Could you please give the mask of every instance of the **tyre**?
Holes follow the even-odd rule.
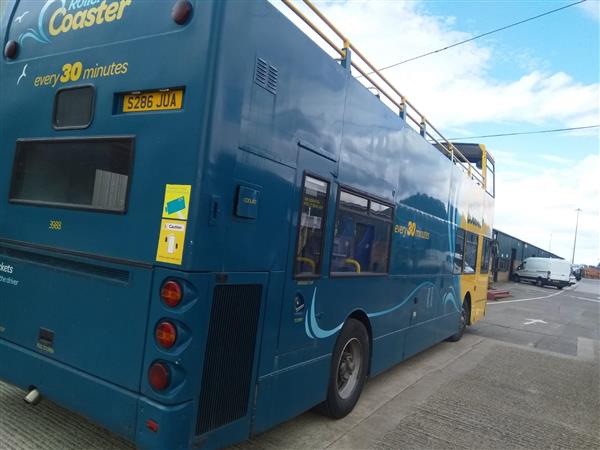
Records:
[[[330,417],[338,419],[346,416],[352,411],[359,398],[366,380],[370,357],[370,345],[368,333],[364,326],[360,321],[353,319],[348,319],[337,338],[332,358],[327,396],[325,402],[318,406],[321,412]]]
[[[513,281],[517,283],[521,282],[520,281],[520,276],[515,274],[514,276],[513,274]]]
[[[458,329],[457,333],[449,337],[447,340],[451,342],[456,342],[460,340],[463,336],[469,321],[470,311],[468,311],[469,307],[468,302],[465,300],[462,307],[461,314],[459,318]]]
[[[536,281],[536,286],[541,287],[545,286],[544,285],[543,280],[540,278],[539,277]]]
[[[558,285],[557,288],[558,290],[562,290],[564,286],[562,285]]]

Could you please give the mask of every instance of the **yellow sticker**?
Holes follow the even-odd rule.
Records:
[[[156,257],[156,261],[179,265],[182,264],[185,241],[186,227],[186,222],[174,220],[167,220],[163,219],[161,222],[161,227],[157,251]]]
[[[188,216],[189,204],[191,192],[191,185],[176,185],[166,184],[163,208],[162,218],[169,219],[187,220]]]

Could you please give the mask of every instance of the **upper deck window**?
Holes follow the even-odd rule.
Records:
[[[486,165],[486,189],[489,194],[493,197],[495,197],[495,172],[494,161],[488,157]]]
[[[9,200],[16,203],[23,203],[46,206],[54,206],[122,213],[126,211],[128,188],[132,169],[133,145],[133,138],[97,138],[91,139],[37,140],[17,142]]]

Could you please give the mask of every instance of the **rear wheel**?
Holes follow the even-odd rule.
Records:
[[[544,284],[542,279],[540,278],[539,277],[536,281],[536,286],[541,287],[543,287]]]
[[[465,300],[462,307],[461,314],[459,318],[458,329],[457,333],[448,338],[448,341],[452,342],[456,342],[460,340],[464,334],[466,328],[469,321],[470,312],[470,308],[468,303],[466,299]]]
[[[363,324],[355,319],[349,319],[342,329],[335,345],[330,372],[327,400],[319,406],[320,410],[325,414],[336,419],[344,417],[352,411],[359,398],[366,380],[368,364],[370,359],[370,349],[368,333]]]

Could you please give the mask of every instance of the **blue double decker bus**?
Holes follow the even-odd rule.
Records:
[[[366,379],[445,339],[459,340],[465,328],[484,316],[494,198],[494,161],[483,146],[450,144],[380,73],[368,74],[375,67],[308,1],[309,10],[331,28],[325,33],[291,2],[284,3],[321,36],[340,58],[331,57],[267,1],[8,0],[1,28],[3,55],[0,65],[0,379],[26,390],[31,403],[42,396],[91,419],[145,449],[215,448],[238,442],[316,406],[334,418],[344,417],[355,407]]]

